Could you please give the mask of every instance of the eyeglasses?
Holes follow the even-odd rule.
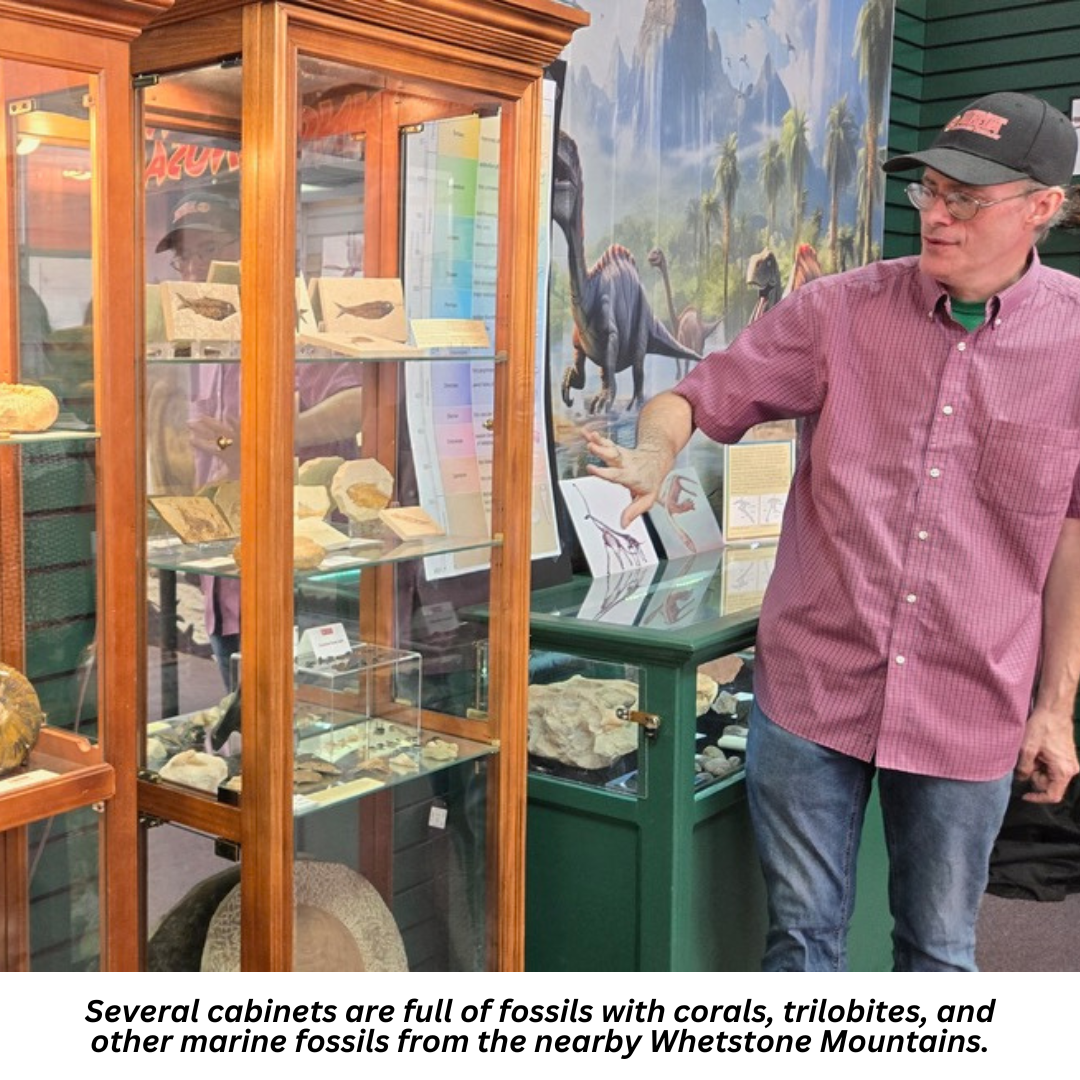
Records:
[[[965,221],[974,218],[980,209],[988,208],[1013,199],[1024,197],[1045,189],[1040,187],[1033,187],[996,200],[981,200],[963,191],[951,191],[943,194],[918,181],[908,184],[904,191],[914,207],[921,211],[929,210],[938,197],[942,199],[949,214],[956,220]]]
[[[170,261],[171,268],[178,272],[182,272],[193,264],[202,262],[207,264],[214,259],[232,241],[219,243],[212,242],[201,244],[195,249],[176,253]]]

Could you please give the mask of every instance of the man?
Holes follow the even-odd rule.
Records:
[[[359,364],[329,363],[296,364],[296,411],[293,437],[301,460],[322,456],[356,457],[355,437],[360,425],[361,393]],[[240,477],[240,364],[194,364],[189,432],[195,459],[196,486]],[[170,229],[157,245],[156,252],[173,251],[172,266],[184,281],[205,281],[212,260],[233,261],[239,259],[239,204],[213,192],[199,193],[180,201],[173,212]],[[230,657],[240,649],[240,594],[239,581],[206,575],[201,580],[205,603],[205,621],[211,647],[226,686],[231,688]]]
[[[1080,280],[1041,265],[1034,245],[1059,214],[1076,155],[1076,135],[1067,117],[1027,94],[997,93],[974,102],[948,123],[928,150],[886,161],[886,172],[924,169],[906,193],[920,212],[922,255],[882,262],[807,284],[641,411],[636,449],[621,450],[599,435],[588,440],[603,464],[590,471],[628,487],[633,497],[623,525],[652,506],[662,481],[695,428],[719,442],[735,442],[755,423],[782,418],[803,418],[801,446],[772,579],[760,614],[755,712],[751,715],[747,768],[748,796],[767,887],[770,922],[765,970],[840,970],[846,965],[846,931],[853,904],[857,847],[872,777],[877,776],[888,850],[896,970],[974,970],[976,920],[991,849],[1015,779],[1032,802],[1058,801],[1078,769],[1072,719],[1080,657]]]

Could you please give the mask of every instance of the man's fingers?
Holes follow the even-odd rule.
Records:
[[[621,526],[625,529],[635,520],[650,509],[656,499],[651,493],[637,497],[623,510],[620,520]]]

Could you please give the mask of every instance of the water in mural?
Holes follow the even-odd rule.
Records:
[[[623,444],[632,445],[641,402],[674,384],[692,363],[726,342],[804,281],[879,257],[885,146],[894,0],[581,0],[593,20],[568,46],[552,208],[554,231],[550,342],[552,406],[558,475],[573,477],[584,472],[583,428],[601,426]]]

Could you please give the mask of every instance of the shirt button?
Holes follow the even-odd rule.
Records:
[[[906,662],[906,658],[902,655],[898,655],[894,658],[897,665],[902,665]]]
[[[929,470],[930,477],[934,478],[938,478],[941,474],[941,469],[934,467]]]
[[[910,593],[905,596],[906,603],[913,604],[916,602],[917,598],[916,594],[912,593]]]
[[[925,530],[920,530],[917,534],[919,541],[926,541],[928,538],[928,532]]]
[[[958,351],[962,352],[966,351],[966,342],[960,342],[957,346]]]
[[[942,412],[946,415],[952,415],[954,410],[951,405],[943,405]]]

